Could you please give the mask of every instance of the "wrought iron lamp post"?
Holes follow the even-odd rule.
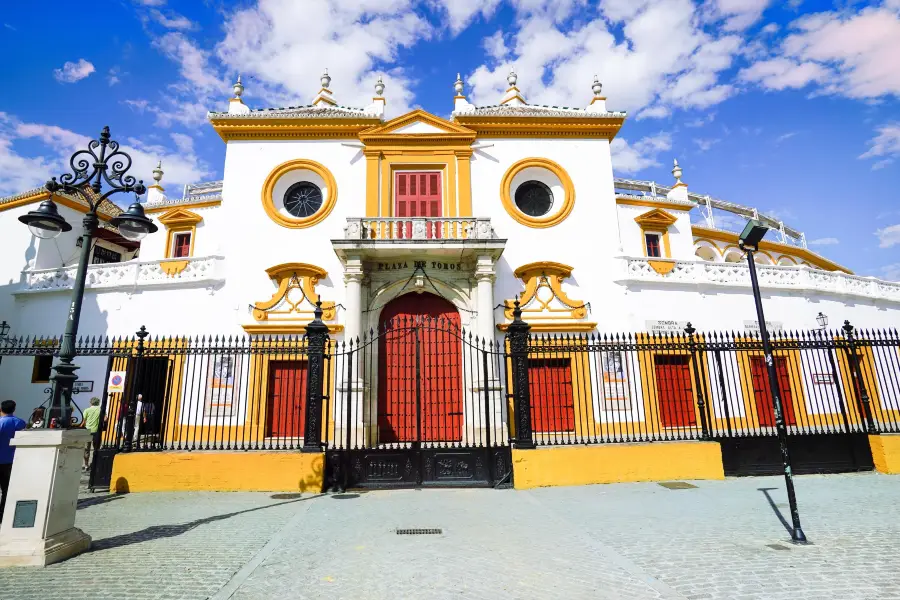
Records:
[[[819,312],[816,318],[816,320],[821,330],[826,330],[828,323],[828,317],[821,312]]]
[[[0,343],[5,343],[8,336],[8,333],[10,329],[10,325],[5,321],[0,322]],[[2,364],[2,359],[4,355],[0,354],[0,364]]]
[[[78,150],[69,159],[72,172],[50,180],[44,185],[51,196],[36,209],[18,218],[34,235],[42,239],[54,238],[64,231],[69,231],[73,228],[59,213],[53,199],[53,194],[61,192],[79,197],[87,203],[88,211],[82,220],[81,251],[58,362],[51,377],[52,387],[50,413],[44,421],[44,427],[48,427],[54,412],[59,414],[58,427],[67,428],[71,425],[70,415],[72,390],[78,367],[72,363],[76,353],[75,343],[84,294],[87,269],[94,236],[99,225],[98,208],[107,199],[116,194],[132,192],[138,197],[147,191],[145,185],[127,173],[133,163],[131,157],[119,149],[119,144],[111,140],[108,126],[103,128],[98,140],[92,140],[86,149]],[[124,238],[137,241],[159,228],[146,216],[140,203],[136,201],[124,212],[110,221]],[[103,182],[110,188],[103,193]]]
[[[785,484],[788,497],[792,521],[791,539],[795,543],[806,543],[807,539],[802,529],[795,494],[791,462],[787,445],[787,435],[782,402],[769,336],[766,325],[757,275],[754,256],[760,242],[769,229],[753,218],[747,224],[739,237],[739,246],[746,253],[765,360],[770,389],[774,407],[776,428],[782,457],[785,479]]]

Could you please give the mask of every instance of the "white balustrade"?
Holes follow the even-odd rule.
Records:
[[[398,240],[437,241],[446,240],[459,241],[481,239],[491,239],[495,237],[493,229],[488,218],[461,217],[457,218],[427,217],[393,218],[371,217],[373,218],[348,218],[344,231],[344,239],[353,240]]]
[[[126,262],[89,265],[86,276],[86,289],[136,288],[147,287],[204,285],[209,286],[224,281],[224,271],[221,267],[224,260],[220,255],[177,259],[170,259],[142,262],[137,260]],[[25,293],[71,289],[74,285],[76,274],[76,265],[61,268],[24,271],[21,287],[14,293]]]
[[[862,277],[834,271],[824,271],[801,266],[780,266],[756,265],[760,288],[785,289],[804,291],[814,291],[900,302],[900,283],[885,281],[872,277]],[[622,258],[625,274],[618,280],[622,282],[636,281],[657,282],[661,281],[690,284],[739,287],[750,287],[749,267],[744,263],[729,263],[626,257]],[[661,275],[651,264],[651,260],[656,263],[662,262],[673,263],[673,269]]]

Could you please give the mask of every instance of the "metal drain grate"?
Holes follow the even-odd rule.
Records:
[[[397,535],[437,535],[442,534],[442,529],[438,528],[411,528],[401,529],[399,528],[395,530]]]
[[[694,485],[686,482],[672,481],[674,482],[660,482],[657,484],[671,490],[688,489],[692,489],[698,487]]]

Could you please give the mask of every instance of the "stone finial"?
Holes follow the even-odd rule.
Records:
[[[674,159],[674,165],[672,171],[671,171],[676,180],[676,185],[683,184],[683,182],[681,179],[683,172],[681,168],[678,163],[677,159]]]
[[[511,69],[509,75],[507,76],[507,80],[510,86],[511,87],[515,87],[517,82],[517,76],[514,70],[515,69]]]
[[[462,96],[463,94],[464,85],[459,72],[458,72],[456,80],[454,84],[454,89],[457,96]]]
[[[157,166],[153,169],[152,174],[154,180],[156,185],[160,185],[164,173],[161,167],[161,161],[158,161]]]
[[[526,105],[525,100],[520,91],[516,86],[517,80],[517,75],[513,69],[511,69],[507,79],[510,86],[499,103],[502,105],[509,104],[515,106],[521,106]]]
[[[328,74],[327,68],[325,68],[320,80],[322,88],[328,89],[331,81],[331,77]]]
[[[602,89],[602,85],[599,80],[599,76],[595,75],[593,80],[592,89],[594,96],[598,98],[601,97]]]
[[[382,96],[384,92],[385,87],[381,76],[379,76],[377,81],[375,85],[375,92],[377,96]]]
[[[236,81],[233,85],[233,91],[235,99],[240,100],[244,90],[244,87],[241,81],[241,77],[239,74]]]
[[[337,104],[329,87],[331,80],[326,67],[324,70],[320,80],[322,86],[319,92],[313,100],[313,105],[318,106],[323,103],[334,107]]]

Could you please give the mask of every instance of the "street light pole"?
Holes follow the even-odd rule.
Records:
[[[0,342],[5,343],[7,339],[9,330],[10,330],[10,326],[4,319],[0,324]],[[2,364],[2,359],[4,355],[0,354],[0,364]]]
[[[72,230],[70,226],[58,212],[52,196],[60,192],[78,196],[85,201],[89,209],[82,221],[81,250],[64,333],[59,355],[60,361],[53,369],[55,373],[50,377],[52,389],[49,415],[44,420],[44,428],[50,427],[53,412],[59,415],[57,427],[66,429],[70,427],[71,398],[73,385],[77,378],[75,372],[78,368],[73,362],[76,355],[76,340],[85,288],[86,275],[94,236],[99,225],[98,208],[107,199],[115,194],[133,192],[138,196],[146,192],[144,184],[127,173],[133,163],[130,156],[119,149],[119,143],[110,140],[109,127],[104,127],[98,140],[92,140],[86,150],[79,150],[71,156],[69,162],[73,172],[63,174],[58,180],[54,177],[44,185],[51,196],[37,209],[19,218],[37,236],[44,239],[55,237],[64,231]],[[136,201],[123,213],[111,220],[112,225],[118,227],[120,234],[127,239],[138,240],[159,228],[144,215],[143,207]],[[104,181],[110,189],[101,194]],[[88,186],[93,194],[86,192]]]
[[[776,427],[782,458],[785,480],[785,485],[789,503],[792,521],[791,539],[793,543],[802,544],[808,542],[802,530],[794,487],[791,462],[787,445],[787,434],[782,403],[773,356],[762,303],[754,257],[759,242],[768,230],[759,221],[750,220],[741,235],[739,241],[739,246],[746,253],[765,360],[771,395],[773,399]]]

